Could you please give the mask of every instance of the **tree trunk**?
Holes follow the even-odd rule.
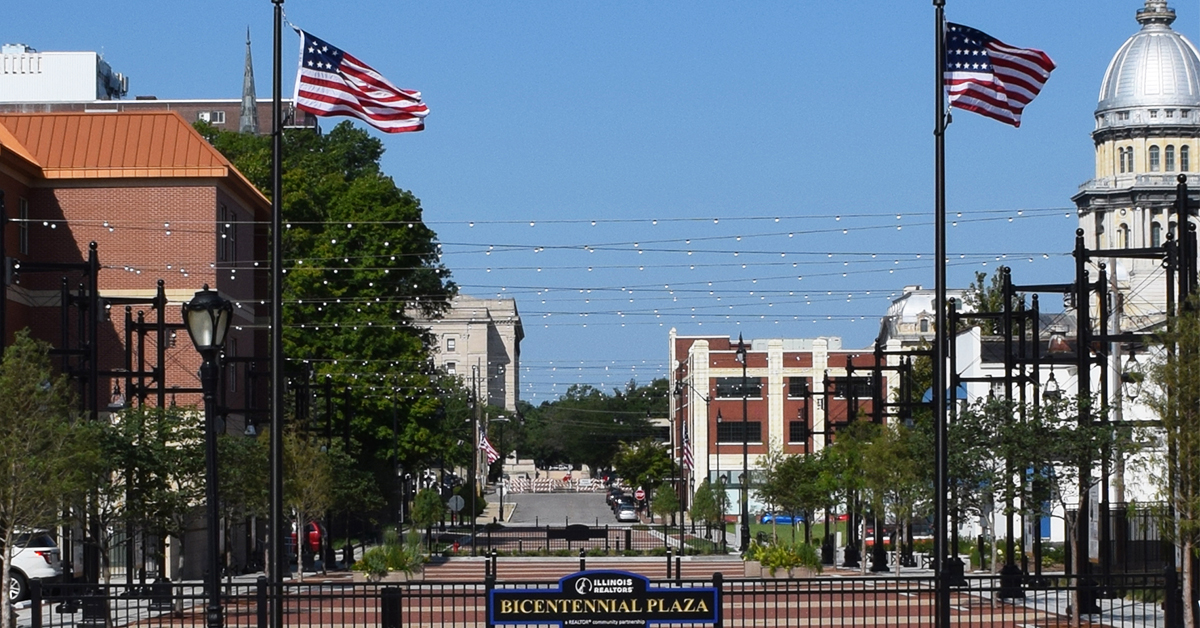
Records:
[[[1193,563],[1195,559],[1193,553],[1195,546],[1191,541],[1185,541],[1183,545],[1182,560],[1182,579],[1183,626],[1188,627],[1195,626],[1195,604],[1193,584]]]

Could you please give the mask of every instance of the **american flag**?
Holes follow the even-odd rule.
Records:
[[[1019,128],[1022,110],[1039,93],[1056,64],[1041,50],[1017,48],[1006,44],[978,30],[958,24],[948,23],[946,37],[946,63],[942,79],[949,92],[950,106],[975,112]]]
[[[688,435],[687,423],[685,420],[682,425],[682,447],[683,451],[682,456],[685,467],[690,470],[694,468],[693,452]]]
[[[500,454],[498,452],[491,444],[486,435],[481,430],[480,437],[480,442],[479,446],[482,451],[486,452],[487,460],[489,464],[493,463],[500,458]]]
[[[400,89],[368,65],[334,46],[297,28],[301,38],[301,55],[295,87],[295,104],[298,109],[320,116],[336,116],[340,115],[356,117],[382,131],[392,133],[419,131],[424,130],[424,118],[429,112],[418,91]]]

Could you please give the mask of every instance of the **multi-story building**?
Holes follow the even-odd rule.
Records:
[[[85,407],[95,415],[128,403],[202,405],[197,371],[202,360],[181,328],[181,306],[206,284],[236,305],[226,347],[222,405],[227,409],[226,430],[241,431],[254,408],[266,408],[266,386],[253,386],[247,359],[268,354],[267,274],[255,261],[267,258],[266,226],[270,221],[271,203],[175,111],[98,114],[81,113],[0,114],[1,253],[9,274],[0,291],[0,345],[8,344],[17,330],[27,327],[59,349],[71,350],[63,368],[79,385]],[[152,331],[140,337],[126,337],[126,306],[132,317],[143,311],[151,330],[159,320],[175,325],[165,334]],[[202,541],[184,545],[197,551],[180,575],[191,578],[200,576]],[[152,311],[162,281],[161,310]],[[71,293],[64,303],[64,285]]]
[[[428,329],[435,337],[437,367],[447,374],[458,377],[482,400],[491,405],[515,412],[519,398],[519,384],[520,344],[524,336],[521,319],[514,299],[482,299],[459,294],[451,302],[450,308],[439,318],[419,320],[414,324]]]
[[[752,483],[760,469],[759,458],[775,447],[790,455],[817,452],[836,439],[837,430],[855,419],[870,420],[878,403],[886,403],[886,394],[897,387],[897,371],[893,368],[877,369],[875,351],[843,349],[840,337],[824,337],[808,339],[757,339],[744,341],[745,363],[738,360],[738,341],[724,336],[679,336],[673,328],[669,335],[670,364],[675,365],[668,376],[671,388],[672,452],[677,461],[686,458],[689,449],[693,463],[684,480],[688,496],[703,478],[726,483],[732,512],[740,512],[740,496],[745,468]],[[762,509],[751,490],[749,506],[752,512]],[[898,359],[885,355],[882,363],[894,367]]]

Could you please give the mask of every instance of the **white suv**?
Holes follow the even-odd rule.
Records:
[[[20,601],[29,595],[29,581],[34,579],[46,582],[56,582],[62,577],[62,568],[60,550],[51,535],[44,531],[16,533],[10,578],[9,597],[11,601]]]

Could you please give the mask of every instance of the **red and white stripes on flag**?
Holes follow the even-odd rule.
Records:
[[[295,105],[298,109],[320,116],[351,116],[361,119],[379,130],[390,133],[419,131],[424,129],[424,118],[429,113],[419,91],[400,89],[368,65],[349,54],[306,32],[296,29],[301,38],[301,56],[295,86]]]
[[[694,468],[693,452],[688,435],[687,422],[684,420],[682,427],[682,453],[683,463],[686,469],[690,470]]]
[[[1016,127],[1020,126],[1022,111],[1039,93],[1055,66],[1052,60],[1041,50],[1017,48],[1004,43],[976,29],[948,22],[946,32],[946,52],[943,80],[948,91],[950,106],[975,112]]]
[[[479,446],[480,450],[486,452],[487,460],[489,464],[493,463],[500,458],[499,452],[493,447],[485,434],[481,432],[480,435],[480,441]]]

